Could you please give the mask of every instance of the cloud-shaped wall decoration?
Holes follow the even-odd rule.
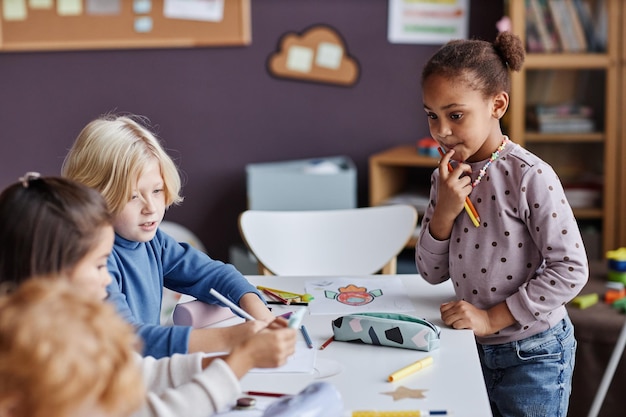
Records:
[[[278,50],[271,55],[268,60],[268,69],[271,74],[277,77],[306,81],[351,86],[358,80],[359,72],[358,62],[352,57],[348,55],[346,46],[340,35],[332,28],[322,25],[317,25],[308,29],[301,34],[291,32],[282,36],[279,42]]]

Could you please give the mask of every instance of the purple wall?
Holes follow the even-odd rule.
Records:
[[[30,169],[57,176],[66,152],[82,127],[89,121],[107,111],[131,112],[147,116],[157,128],[157,132],[178,162],[185,176],[184,203],[170,210],[165,218],[181,223],[196,232],[214,258],[227,260],[229,246],[240,242],[236,221],[238,214],[246,208],[245,165],[249,163],[339,155],[350,156],[357,164],[359,205],[367,205],[367,161],[369,155],[397,144],[410,143],[428,133],[426,120],[423,114],[419,78],[421,67],[438,46],[389,44],[387,40],[387,0],[252,0],[252,43],[249,47],[180,49],[21,53],[0,53],[0,189],[6,186]],[[349,53],[358,60],[361,72],[359,82],[350,88],[281,80],[271,77],[266,70],[266,59],[276,48],[279,39],[285,32],[300,31],[314,24],[326,24],[335,28],[345,40]],[[470,32],[473,37],[491,39],[496,35],[495,23],[503,14],[501,1],[472,1]]]

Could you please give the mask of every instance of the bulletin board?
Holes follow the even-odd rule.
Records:
[[[38,0],[0,0],[2,4],[0,24],[0,51],[69,50],[155,48],[218,46],[241,46],[251,43],[250,0]]]

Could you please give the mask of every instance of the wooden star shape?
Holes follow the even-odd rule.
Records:
[[[426,389],[411,389],[404,386],[399,386],[395,391],[387,392],[381,392],[381,394],[393,396],[394,401],[407,398],[411,398],[420,399],[425,398],[424,392],[426,392]]]

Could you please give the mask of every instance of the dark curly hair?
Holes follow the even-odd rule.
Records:
[[[464,78],[472,88],[482,92],[486,98],[502,91],[510,92],[510,70],[519,71],[523,65],[525,54],[523,44],[519,37],[509,32],[500,32],[493,43],[481,40],[453,40],[448,42],[432,56],[425,66],[422,72],[422,85],[432,75],[438,75],[447,78]]]

